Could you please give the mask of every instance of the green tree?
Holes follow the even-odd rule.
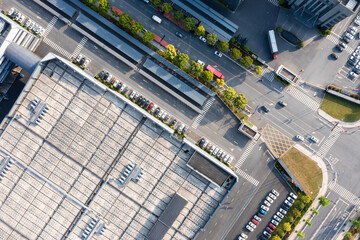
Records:
[[[305,234],[303,232],[299,231],[297,235],[299,238],[304,239],[305,238]]]
[[[298,48],[303,48],[305,46],[305,42],[304,41],[300,41],[302,42],[299,42],[298,46],[300,47]]]
[[[127,13],[122,13],[119,18],[119,23],[123,28],[127,28],[131,25],[132,19]]]
[[[136,34],[141,32],[144,28],[142,24],[143,23],[135,22],[131,24],[130,29],[133,34]]]
[[[229,55],[233,58],[232,59],[236,61],[237,60],[242,56],[241,51],[236,48],[232,48],[231,54]]]
[[[228,50],[229,46],[229,45],[228,43],[224,41],[220,41],[220,42],[217,47],[219,50],[220,51],[222,52],[226,52]]]
[[[107,14],[107,12],[111,9],[110,4],[107,0],[100,0],[98,4],[99,5],[99,9],[101,14]]]
[[[279,236],[275,235],[271,237],[270,240],[281,240],[281,238]]]
[[[181,68],[181,67],[185,66],[188,62],[189,60],[189,56],[186,54],[182,53],[178,55],[177,55],[174,60],[174,64]]]
[[[298,209],[294,209],[293,212],[294,217],[296,218],[301,216],[301,213]]]
[[[112,14],[114,17],[118,17],[119,16],[117,11],[113,11]]]
[[[358,228],[360,227],[360,220],[352,220],[351,223],[352,221],[352,226]]]
[[[234,100],[234,105],[236,108],[243,109],[245,108],[248,102],[244,94],[238,94],[238,95]]]
[[[231,87],[230,87],[226,89],[225,89],[223,93],[225,98],[225,99],[230,100],[235,99],[237,96],[237,94],[235,90]]]
[[[246,68],[248,68],[252,65],[253,61],[253,60],[250,56],[247,56],[243,57],[240,61],[242,65]]]
[[[291,224],[287,222],[283,224],[283,230],[287,232],[291,231]]]
[[[294,220],[294,218],[290,215],[288,215],[284,220],[284,221],[292,223]]]
[[[173,45],[169,44],[166,48],[165,57],[169,60],[173,60],[177,55],[175,47]]]
[[[166,13],[168,13],[173,10],[173,8],[170,3],[164,3],[162,6],[162,11]]]
[[[209,45],[214,46],[217,42],[218,40],[217,35],[213,33],[209,33],[208,35],[207,33],[207,41]]]
[[[312,222],[311,224],[310,220],[309,218],[306,222],[307,225],[312,226]]]
[[[92,4],[96,1],[94,0],[86,0],[86,3],[88,4]]]
[[[257,75],[261,75],[263,70],[261,66],[256,66],[254,69],[254,70]]]
[[[279,229],[278,228],[277,233],[281,238],[285,236],[285,232],[281,229]]]
[[[187,29],[191,31],[194,30],[195,30],[196,26],[196,21],[195,19],[191,17],[187,17],[184,21],[184,24]]]
[[[161,3],[161,0],[152,0],[151,2],[154,7],[159,7]]]
[[[350,232],[346,232],[345,235],[346,238],[348,238],[352,237],[352,233]]]
[[[155,36],[155,34],[149,31],[148,31],[144,33],[142,39],[143,42],[152,42],[150,41],[154,40]]]
[[[301,196],[301,201],[305,203],[309,203],[311,201],[311,197],[306,195],[302,195],[304,196]]]
[[[216,84],[221,88],[223,87],[225,83],[224,80],[224,79],[217,78],[216,80]]]
[[[204,29],[203,25],[199,25],[195,31],[195,35],[198,36],[204,36],[205,34],[205,27]]]
[[[328,206],[330,203],[330,202],[325,196],[321,196],[319,199],[320,206],[321,205],[324,207]]]
[[[202,72],[203,72],[203,66],[200,64],[194,61],[191,61],[190,66],[188,70],[189,70],[189,74],[190,74],[196,78],[200,77]]]
[[[314,213],[312,214],[318,215],[319,213],[317,209],[314,208],[310,210]]]
[[[299,202],[296,204],[296,208],[300,210],[302,210],[304,207],[305,206],[303,202]]]
[[[180,21],[184,18],[184,14],[180,11],[176,11],[174,14],[174,18],[176,21]]]
[[[202,80],[207,81],[211,81],[213,78],[213,73],[209,71],[206,70],[202,72],[201,75]]]

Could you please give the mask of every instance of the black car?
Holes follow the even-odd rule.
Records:
[[[266,113],[268,113],[270,111],[266,106],[262,106],[261,109]]]
[[[146,102],[146,98],[143,98],[140,103],[140,106],[144,106],[144,105]]]
[[[105,71],[103,69],[98,75],[99,78],[103,79],[104,75],[105,75]]]
[[[121,81],[116,87],[116,90],[120,90],[122,85]]]
[[[181,134],[185,134],[187,132],[188,128],[185,126],[182,131]]]
[[[154,115],[157,115],[160,111],[161,110],[160,107],[157,107],[154,113]]]
[[[151,102],[149,101],[151,100],[147,100],[144,104],[143,107],[146,108],[148,107]]]
[[[176,36],[180,37],[178,38],[183,38],[183,36],[180,32],[176,32]]]
[[[108,73],[110,72],[106,72],[102,79],[107,79],[110,74]]]
[[[141,95],[137,100],[137,103],[140,104],[143,98]]]
[[[282,208],[287,211],[289,210],[289,208],[286,204],[282,204]]]
[[[334,53],[332,53],[331,56],[333,58],[336,60],[338,59],[338,56]]]
[[[170,126],[174,126],[176,124],[177,120],[175,119],[173,119],[170,124]]]

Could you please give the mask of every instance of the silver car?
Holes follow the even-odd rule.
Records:
[[[211,153],[213,153],[216,147],[217,146],[213,145],[212,146],[209,151]]]
[[[27,28],[29,27],[32,22],[30,19],[28,19],[25,24],[24,26]]]
[[[219,148],[215,148],[214,152],[213,150],[213,155],[216,156],[216,155],[220,149]]]
[[[251,232],[255,231],[254,230],[251,226],[247,225],[246,224],[246,228]]]
[[[254,214],[254,219],[260,222],[262,220],[259,216],[255,215]]]
[[[270,204],[267,200],[264,200],[264,204],[269,207],[271,206],[271,202]]]
[[[268,196],[266,196],[266,200],[270,203],[273,203],[274,202],[273,199]]]
[[[281,220],[278,216],[274,215],[273,217],[276,221],[281,222]]]
[[[269,197],[270,197],[274,200],[277,198],[274,194],[270,193],[269,192]]]
[[[10,17],[15,11],[15,10],[12,6],[12,9],[11,7],[7,13]]]
[[[278,212],[276,214],[279,218],[283,219],[281,218],[284,218],[284,215],[282,213]]]
[[[219,158],[223,152],[224,151],[220,149],[218,153],[217,152],[216,157],[218,157]]]

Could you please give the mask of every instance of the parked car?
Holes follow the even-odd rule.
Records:
[[[83,57],[81,54],[79,54],[76,59],[76,62],[80,63],[80,62]]]
[[[183,38],[183,35],[179,32],[174,33],[176,34],[176,36],[180,37],[178,38]]]
[[[32,30],[34,28],[35,24],[36,23],[32,22],[31,23],[28,28],[30,30]]]
[[[290,198],[292,197],[287,197],[287,200],[293,204],[295,202],[294,199]]]
[[[221,148],[218,153],[217,152],[216,156],[218,159],[221,155],[223,151]]]
[[[222,53],[219,51],[215,51],[214,54],[219,57],[221,58],[222,57]]]
[[[209,151],[211,153],[213,153],[216,147],[217,146],[213,145],[212,146]]]
[[[125,94],[128,92],[129,88],[129,87],[124,84],[125,86],[124,91],[123,89],[122,93]]]
[[[251,222],[256,225],[259,225],[259,221],[255,220],[257,219],[252,219]]]
[[[276,230],[276,226],[274,224],[270,223],[269,225],[271,229],[272,228],[274,230]]]
[[[334,53],[333,53],[329,55],[331,56],[331,57],[336,60],[338,59],[338,56]]]
[[[280,218],[276,215],[273,216],[273,217],[276,221],[281,222],[281,218]]]
[[[251,232],[255,231],[254,230],[251,226],[247,225],[246,224],[246,229],[247,229]]]
[[[280,223],[275,220],[271,220],[271,223],[276,226],[280,225],[278,224]]]
[[[286,107],[287,105],[285,102],[281,101],[279,101],[278,104],[283,107]]]
[[[203,61],[199,60],[197,60],[197,64],[198,63],[203,66],[205,66],[205,63]]]
[[[187,132],[188,128],[185,126],[181,132],[181,134],[185,134]]]
[[[230,155],[228,154],[224,157],[223,161],[224,159],[224,162],[228,163],[228,161],[230,157]]]
[[[133,100],[135,98],[136,92],[134,91],[133,90],[129,96],[130,99]]]
[[[284,215],[278,211],[276,214],[280,219],[283,219],[284,217]]]
[[[269,227],[268,228],[267,226],[266,231],[271,234],[273,233],[273,230]]]
[[[270,203],[272,204],[274,201],[273,199],[268,196],[266,196],[266,200]]]
[[[214,156],[216,156],[216,155],[219,151],[220,149],[217,147],[216,147],[213,153]]]
[[[230,157],[229,158],[227,162],[229,164],[233,161],[233,157],[232,156]]]
[[[155,111],[154,110],[154,115],[158,115],[158,114],[160,111],[161,110],[160,107],[157,107]]]
[[[264,231],[263,234],[266,238],[270,238],[271,237],[271,233],[270,235],[267,231]]]
[[[242,233],[239,235],[245,239],[248,239],[248,237],[245,233]]]
[[[262,106],[261,108],[263,112],[268,113],[270,111],[266,106]]]
[[[272,193],[276,196],[278,197],[279,195],[279,193],[274,189],[272,189]]]
[[[18,12],[15,17],[15,21],[19,21],[19,20],[22,16],[23,15],[19,12]]]
[[[28,28],[32,22],[29,18],[24,25],[24,27]]]
[[[315,143],[318,143],[319,141],[319,139],[315,138],[317,137],[311,136],[310,140]]]
[[[199,39],[205,43],[207,42],[206,38],[202,36],[200,36]]]
[[[297,135],[296,134],[296,138],[295,136],[296,140],[303,141],[305,140],[303,136]]]
[[[348,33],[349,33],[354,36],[355,36],[355,35],[357,32],[357,28],[355,27],[351,27],[348,29]]]
[[[270,202],[269,202],[266,200],[264,200],[264,204],[269,207],[271,206]]]
[[[262,220],[259,216],[255,215],[254,214],[254,219],[255,219],[260,222]]]
[[[297,199],[298,196],[291,192],[290,193],[289,195],[294,199]]]
[[[285,200],[284,203],[290,207],[292,206],[292,203],[287,200]]]
[[[166,118],[167,112],[164,111],[162,115],[158,117],[162,120],[164,120],[165,116]]]
[[[168,114],[167,114],[164,119],[165,123],[166,122],[170,119],[170,115]]]
[[[358,75],[354,72],[350,72],[349,74],[349,78],[352,79],[356,78],[357,76]]]
[[[23,15],[19,18],[18,22],[21,23],[25,20],[25,15]]]
[[[115,80],[115,82],[111,85],[115,88],[119,85],[120,81],[119,80]]]
[[[264,215],[268,214],[267,213],[265,210],[261,209],[259,211],[260,214]]]
[[[274,200],[277,198],[274,194],[270,193],[269,192],[269,197],[270,197]]]
[[[147,108],[149,110],[150,110],[154,107],[154,103],[152,101]]]
[[[172,126],[176,124],[177,120],[175,119],[173,119],[170,124],[170,126]]]
[[[250,226],[254,229],[255,229],[257,225],[256,225],[250,221],[248,223],[249,227]]]
[[[281,207],[287,211],[289,210],[289,206],[284,203],[284,205],[283,203]]]
[[[12,16],[15,11],[15,10],[12,6],[12,9],[11,7],[7,13],[9,16]]]
[[[279,208],[279,212],[280,212],[285,215],[287,214],[287,210],[286,212],[283,208]]]
[[[262,205],[261,204],[261,209],[266,210],[264,211],[269,211],[269,207]]]
[[[360,26],[360,19],[358,15],[354,21],[354,24],[358,26]]]
[[[221,154],[220,159],[224,159],[227,154],[225,151]]]
[[[336,46],[340,52],[344,51],[345,50],[347,45],[345,43],[341,42],[340,43],[336,45]]]
[[[142,107],[147,108],[148,108],[149,104],[151,103],[150,100],[143,99],[146,101],[142,101],[145,103],[142,103]]]
[[[91,60],[87,59],[82,63],[82,67],[85,68],[86,68],[90,61]]]
[[[181,132],[185,126],[184,124],[180,124],[177,128],[178,131]]]

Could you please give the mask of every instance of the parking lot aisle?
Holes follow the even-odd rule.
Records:
[[[205,105],[203,109],[201,114],[197,117],[191,126],[191,127],[195,129],[197,128],[211,106],[215,100],[215,98],[210,98],[212,99],[209,99],[207,103]]]
[[[52,20],[50,22],[47,26],[45,30],[45,32],[43,36],[45,39],[49,33],[57,21],[59,19],[55,16],[53,16]]]
[[[326,155],[330,149],[339,137],[342,134],[340,133],[344,130],[340,127],[336,127],[333,130],[321,146],[317,154],[323,157],[326,156]]]
[[[253,149],[256,144],[256,142],[252,141],[246,149],[241,156],[239,160],[236,164],[235,166],[236,168],[240,168],[243,163],[249,155]]]
[[[237,169],[236,173],[237,173],[246,180],[256,186],[258,186],[259,182],[259,181],[254,178],[239,168],[240,169]]]
[[[292,96],[296,99],[301,102],[306,106],[313,110],[313,111],[317,111],[320,105],[319,103],[306,94],[296,86],[289,86],[289,87],[286,91],[288,94]]]
[[[84,36],[81,40],[79,44],[77,46],[72,55],[72,57],[77,57],[85,44],[88,40],[88,38]]]
[[[333,180],[328,184],[329,189],[330,189],[341,197],[341,198],[354,205],[359,206],[360,202],[360,198],[359,198],[354,194],[350,192],[350,191],[338,184]]]

